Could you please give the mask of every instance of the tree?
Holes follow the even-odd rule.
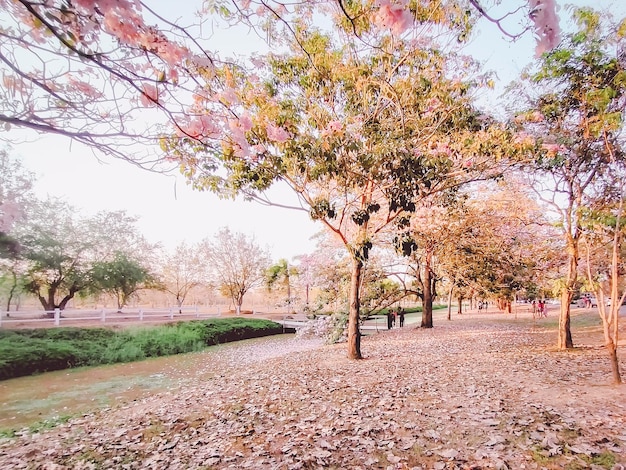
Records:
[[[626,76],[626,64],[622,56],[626,27],[624,21],[619,25],[610,24],[591,9],[578,9],[573,14],[579,30],[568,35],[560,46],[542,57],[538,71],[526,74],[526,86],[520,100],[528,105],[526,112],[518,115],[517,120],[527,130],[529,139],[536,139],[542,150],[528,166],[527,176],[539,196],[551,207],[559,221],[568,254],[567,269],[561,292],[561,304],[557,345],[559,349],[573,348],[570,324],[570,306],[573,295],[577,289],[580,252],[579,247],[582,234],[582,214],[598,178],[608,170],[610,161],[624,159],[621,143]]]
[[[25,289],[38,298],[45,310],[64,309],[69,301],[80,292],[87,292],[92,285],[91,267],[93,263],[110,259],[117,251],[132,250],[137,254],[141,252],[141,237],[137,236],[133,226],[136,219],[128,216],[122,211],[110,213],[103,212],[91,217],[81,216],[76,209],[65,202],[57,199],[50,199],[43,201],[38,201],[30,208],[26,222],[15,226],[11,234],[20,244],[24,268]],[[101,223],[108,220],[114,222],[114,225]]]
[[[393,40],[387,37],[378,38],[377,46],[355,55],[352,43],[338,44],[312,27],[302,29],[292,54],[270,54],[256,72],[265,75],[264,88],[251,84],[238,68],[225,70],[219,80],[228,80],[233,96],[229,97],[232,135],[218,141],[207,140],[205,149],[179,135],[169,142],[171,153],[179,158],[186,174],[197,188],[212,190],[224,195],[243,194],[249,198],[266,202],[263,192],[276,181],[286,183],[299,197],[303,207],[340,239],[350,256],[352,265],[348,335],[348,357],[360,359],[359,307],[363,268],[374,242],[383,228],[395,225],[402,231],[406,214],[413,212],[418,201],[430,194],[447,191],[477,177],[489,177],[489,166],[504,156],[511,140],[507,131],[478,112],[471,104],[472,84],[448,76],[449,61],[438,48],[416,47],[412,43]],[[463,61],[466,70],[472,64]]]
[[[626,271],[626,220],[624,206],[626,194],[626,173],[623,166],[612,164],[612,172],[607,172],[604,190],[585,211],[583,224],[585,231],[582,239],[586,254],[586,274],[589,285],[596,296],[598,304],[598,311],[602,321],[606,348],[609,355],[612,372],[613,382],[619,385],[622,381],[617,352],[619,336],[619,323],[620,309],[626,297],[626,286],[624,282]]]
[[[292,277],[298,276],[298,271],[294,266],[290,266],[286,259],[281,259],[276,263],[268,268],[266,274],[266,285],[270,291],[280,285],[286,296],[285,300],[288,311],[291,311],[293,302],[292,291]]]
[[[190,292],[195,288],[207,283],[207,271],[206,260],[202,259],[199,245],[192,245],[190,246],[183,242],[176,247],[174,251],[165,257],[161,267],[161,274],[160,281],[165,291],[173,295],[180,312],[185,300]]]
[[[90,290],[93,294],[102,292],[113,295],[116,298],[118,311],[121,311],[131,297],[137,293],[140,289],[152,287],[150,284],[154,284],[154,278],[147,267],[143,266],[137,261],[131,258],[126,254],[121,252],[117,252],[113,259],[104,261],[97,261],[91,266],[90,277]]]
[[[254,288],[263,285],[266,271],[271,262],[268,251],[257,245],[253,237],[248,237],[242,233],[233,233],[225,227],[219,230],[215,236],[213,242],[205,239],[202,243],[202,253],[206,260],[209,270],[219,286],[220,291],[232,301],[238,314],[240,314],[245,294]]]
[[[13,299],[23,287],[19,274],[22,263],[20,259],[20,244],[14,237],[9,234],[15,224],[23,222],[27,210],[33,199],[31,191],[34,178],[32,174],[26,171],[18,160],[11,158],[7,150],[3,148],[0,152],[0,274],[4,291],[6,287],[6,310],[9,311]]]

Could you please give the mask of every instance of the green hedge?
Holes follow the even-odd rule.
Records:
[[[210,345],[283,333],[282,327],[278,323],[260,319],[226,318],[173,323],[154,327],[141,327],[117,331],[101,328],[69,328],[10,330],[0,330],[0,380],[75,367],[136,361],[151,357],[156,357],[198,351]]]

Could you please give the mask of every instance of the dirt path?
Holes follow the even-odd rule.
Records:
[[[626,461],[626,387],[609,386],[610,370],[605,351],[592,344],[568,353],[551,352],[555,332],[523,322],[478,321],[476,316],[438,324],[433,330],[397,329],[363,339],[364,361],[345,360],[345,345],[286,351],[279,346],[235,349],[213,357],[183,380],[185,385],[73,419],[54,429],[35,435],[27,434],[0,442],[0,468],[262,468],[293,469],[307,468],[542,469],[620,468]],[[622,349],[622,369],[626,370]]]

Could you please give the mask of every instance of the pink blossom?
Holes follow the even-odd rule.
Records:
[[[514,139],[514,143],[520,145],[534,145],[535,143],[535,138],[532,136],[524,132],[521,132],[517,133]]]
[[[148,84],[144,84],[143,87],[142,95],[140,96],[140,100],[141,104],[147,107],[152,106],[158,102],[158,90],[155,86]]]
[[[250,153],[250,146],[246,138],[244,130],[240,126],[240,120],[234,119],[228,120],[228,124],[230,131],[229,136],[231,141],[235,144],[235,154],[241,157],[247,157]]]
[[[437,142],[433,150],[435,154],[444,154],[448,156],[452,155],[451,154],[451,150],[449,146],[445,143]]]
[[[191,120],[185,125],[181,124],[181,129],[184,134],[190,137],[198,139],[205,137],[216,137],[219,133],[219,128],[215,124],[212,118],[206,115],[200,115]]]
[[[22,210],[19,204],[12,200],[8,200],[0,204],[0,231],[5,232],[10,230],[16,220],[20,218],[22,214]]]
[[[282,143],[286,142],[290,138],[290,134],[284,129],[280,127],[274,125],[269,122],[266,127],[267,135],[268,139],[275,142]]]
[[[342,131],[343,129],[343,125],[340,121],[334,120],[336,121],[330,121],[327,126],[326,130],[330,133],[337,133]]]
[[[555,154],[566,151],[567,149],[564,145],[545,143],[541,145],[541,148],[550,154],[554,155]]]
[[[83,81],[70,76],[68,79],[68,82],[73,90],[78,92],[88,97],[97,98],[102,96],[102,92],[99,91],[89,84]]]
[[[239,101],[237,96],[235,92],[232,88],[228,88],[218,95],[218,99],[228,105],[234,104],[238,102]]]
[[[379,3],[380,6],[374,17],[374,22],[380,29],[390,29],[393,34],[399,35],[401,34],[412,26],[414,19],[412,12],[408,8],[408,2],[405,0],[396,0],[393,4],[391,0],[380,0]]]
[[[252,129],[253,123],[251,118],[249,114],[245,113],[240,117],[239,122],[239,124],[245,133]]]
[[[535,52],[537,57],[547,51],[552,49],[557,46],[560,40],[560,30],[557,13],[557,6],[555,0],[529,0],[530,13],[530,17],[534,24],[534,28],[537,39],[537,46]]]

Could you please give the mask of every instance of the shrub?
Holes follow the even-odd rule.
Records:
[[[282,326],[268,320],[236,318],[227,318],[174,323],[153,327],[144,327],[118,331],[99,328],[68,328],[17,330],[0,330],[0,380],[42,372],[65,369],[73,367],[136,361],[151,357],[156,357],[198,351],[210,345],[283,333]]]

